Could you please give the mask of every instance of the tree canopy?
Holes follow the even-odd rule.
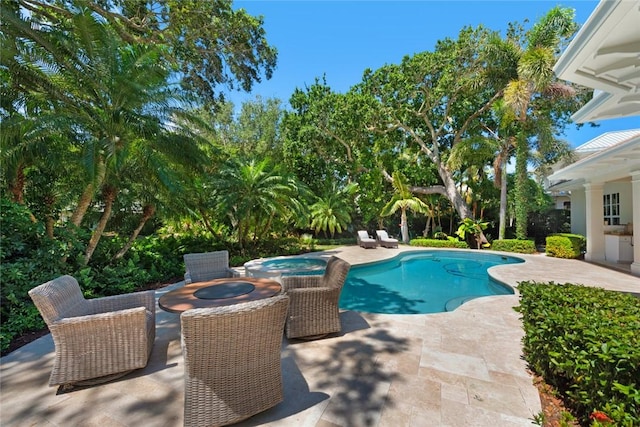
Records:
[[[162,45],[166,47],[163,58],[176,72],[175,76],[185,90],[195,91],[205,103],[222,98],[220,85],[250,91],[254,83],[271,78],[277,59],[277,50],[267,42],[262,17],[251,16],[244,9],[234,10],[231,1],[223,0],[208,1],[192,0],[158,0],[151,3],[145,0],[3,0],[3,20],[11,17],[5,30],[10,27],[15,19],[28,20],[34,28],[42,30],[68,30],[67,23],[80,13],[88,12],[107,22],[117,35],[126,43],[133,45]]]

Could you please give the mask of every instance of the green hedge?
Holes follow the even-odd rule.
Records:
[[[410,246],[428,247],[441,248],[463,248],[465,249],[469,248],[466,242],[462,241],[454,240],[447,240],[429,239],[422,238],[418,239],[412,239],[410,242]]]
[[[582,235],[566,233],[560,233],[547,236],[546,241],[546,254],[553,257],[573,259],[580,257],[586,248],[586,238]]]
[[[504,239],[500,240],[494,240],[491,245],[491,250],[501,251],[521,253],[527,254],[531,254],[536,252],[535,242],[532,240],[508,239]]]
[[[628,294],[571,284],[521,282],[518,286],[520,305],[514,309],[522,314],[524,332],[523,345],[525,357],[533,370],[558,389],[582,425],[589,425],[591,416],[596,412],[602,412],[618,426],[640,426],[640,299]]]

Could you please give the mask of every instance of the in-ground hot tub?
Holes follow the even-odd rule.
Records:
[[[299,275],[319,275],[323,274],[326,267],[326,260],[315,257],[277,257],[273,258],[268,258],[252,260],[244,264],[246,277],[270,278],[279,282],[282,276]]]

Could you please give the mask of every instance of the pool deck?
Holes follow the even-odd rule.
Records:
[[[285,399],[281,404],[236,425],[344,427],[375,426],[531,426],[533,417],[541,411],[539,396],[521,354],[520,340],[523,334],[518,316],[512,309],[519,302],[516,295],[477,298],[448,313],[420,315],[374,315],[348,311],[341,312],[343,332],[318,341],[282,340],[282,356]],[[181,426],[183,422],[183,367],[178,316],[157,309],[157,339],[148,366],[110,383],[56,395],[56,388],[48,386],[54,351],[51,335],[47,335],[0,359],[0,426]],[[525,263],[494,267],[489,271],[496,279],[513,286],[524,280],[579,283],[619,291],[640,293],[640,278],[582,261],[549,258],[543,255],[522,255]],[[386,259],[404,251],[417,249],[401,245],[398,249],[347,247],[316,254],[325,257],[335,254],[354,264]],[[179,286],[181,282],[158,290],[157,297]]]

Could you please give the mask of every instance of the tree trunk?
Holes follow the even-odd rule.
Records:
[[[506,164],[507,160],[505,159],[500,163],[502,163],[500,171],[501,178],[500,189],[500,199],[499,222],[499,232],[498,239],[501,240],[505,238],[506,228],[507,202],[507,181]]]
[[[106,166],[101,158],[96,164],[97,174],[95,181],[89,183],[85,188],[79,200],[75,210],[70,220],[72,224],[78,227],[80,226],[85,215],[92,201],[96,189],[102,185],[106,176]]]
[[[457,187],[451,172],[442,164],[438,164],[439,175],[442,178],[446,193],[448,198],[452,204],[458,215],[460,220],[467,218],[472,218],[472,213],[471,213],[468,205],[463,198]]]
[[[402,207],[401,212],[401,227],[402,239],[403,243],[408,244],[409,242],[408,224],[407,221],[406,209]]]
[[[428,237],[429,233],[431,227],[430,227],[432,219],[431,215],[427,215],[426,223],[425,228],[423,232],[423,237]]]
[[[45,219],[45,228],[47,237],[51,239],[54,239],[54,224],[55,222],[53,218],[49,215],[47,215]]]
[[[515,220],[516,224],[516,238],[523,240],[527,238],[527,231],[528,213],[526,189],[528,178],[527,171],[528,149],[528,140],[524,137],[519,137],[516,148],[516,171],[515,206],[516,216]]]
[[[121,249],[113,258],[114,260],[122,258],[126,253],[130,249],[137,238],[139,234],[148,220],[154,215],[155,211],[155,206],[148,204],[143,208],[143,214],[137,227],[133,232],[129,238],[126,244]]]
[[[94,192],[94,185],[90,182],[85,188],[71,217],[70,222],[75,226],[79,227],[92,201]]]
[[[21,205],[24,205],[24,187],[25,183],[24,168],[23,164],[17,167],[15,178],[11,181],[10,186],[10,192],[12,196],[12,201]]]
[[[210,222],[207,217],[207,215],[205,211],[202,207],[199,207],[198,210],[201,216],[202,221],[205,226],[205,227],[211,234],[215,238],[216,234],[211,226]]]
[[[103,192],[103,196],[105,205],[103,213],[94,231],[93,232],[85,251],[85,256],[83,262],[84,266],[88,264],[96,248],[110,218],[113,206],[117,193],[117,189],[108,185]]]

